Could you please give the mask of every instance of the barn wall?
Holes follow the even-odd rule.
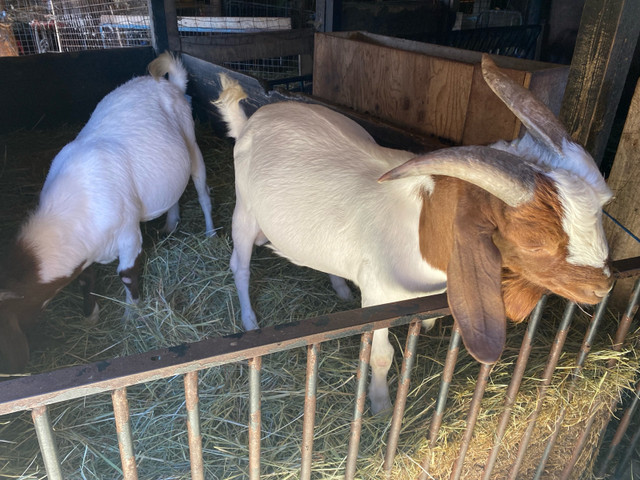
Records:
[[[67,123],[85,123],[98,102],[109,92],[134,76],[145,74],[147,64],[154,58],[153,48],[149,47],[101,50],[66,53],[53,53],[15,57],[0,57],[0,93],[2,100],[0,111],[0,133],[7,133],[21,129],[48,128]]]

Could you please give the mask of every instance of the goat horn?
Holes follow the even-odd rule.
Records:
[[[563,144],[565,140],[572,142],[565,128],[547,106],[533,95],[531,91],[518,84],[501,71],[487,54],[482,54],[482,72],[485,80],[491,89],[516,116],[520,119],[532,136],[552,150],[559,156],[564,157]]]
[[[467,147],[455,147],[438,150],[412,159],[389,171],[379,178],[379,182],[412,176],[427,175],[443,175],[458,178],[473,184],[487,191],[502,200],[510,206],[515,207],[532,200],[534,194],[536,170],[530,165],[523,162],[519,157],[507,152],[483,146],[471,146]]]

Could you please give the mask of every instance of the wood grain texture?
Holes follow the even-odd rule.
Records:
[[[327,34],[317,34],[315,41],[313,95],[325,100],[386,121],[421,134],[432,135],[457,144],[486,144],[500,139],[511,140],[519,135],[520,123],[484,82],[479,66],[481,53],[359,32],[342,32]],[[500,67],[515,80],[526,87],[535,85],[543,93],[548,89],[563,91],[567,67],[504,57],[495,57]],[[560,96],[544,95],[544,100],[554,100],[558,111]],[[539,77],[546,82],[536,83]]]
[[[614,199],[605,209],[610,214],[617,219],[637,236],[640,236],[640,189],[637,184],[640,177],[640,163],[637,158],[640,150],[640,83],[638,83],[634,94],[609,178],[608,183],[614,194]],[[615,260],[640,255],[640,244],[609,219],[605,219],[604,223],[610,246],[611,257]]]
[[[313,29],[297,29],[291,30],[225,35],[184,37],[181,41],[182,51],[190,55],[212,63],[219,63],[233,61],[245,61],[293,55],[308,54],[313,53]]]
[[[636,0],[586,0],[584,7],[560,118],[576,141],[584,146],[592,155],[597,164],[601,162],[620,97],[640,30],[640,3]]]

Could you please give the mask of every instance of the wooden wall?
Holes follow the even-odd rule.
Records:
[[[500,139],[511,140],[519,135],[520,123],[485,83],[480,70],[481,53],[393,38],[361,32],[340,32],[328,34],[316,34],[315,45],[313,94],[320,98],[425,135],[433,135],[457,144],[486,144]],[[568,74],[568,67],[506,57],[493,56],[499,67],[516,82],[530,89],[557,113]]]

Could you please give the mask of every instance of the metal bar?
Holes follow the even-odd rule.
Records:
[[[200,341],[128,356],[58,370],[41,374],[4,381],[0,394],[0,415],[25,410],[31,410],[34,405],[50,404],[104,392],[162,378],[249,359],[253,357],[351,336],[375,329],[393,327],[409,323],[412,316],[425,312],[446,315],[449,311],[445,294],[313,317],[305,320],[222,337],[212,337]]]
[[[632,321],[638,309],[638,305],[640,294],[640,279],[636,281],[629,303],[616,332],[614,343],[611,350],[618,352],[621,350]],[[571,473],[586,443],[596,416],[596,411],[602,407],[602,401],[593,403],[588,415],[588,419],[581,434],[576,443],[571,457],[565,466],[560,477],[561,480],[566,480]],[[606,428],[617,403],[616,397],[613,397],[608,407],[609,417],[601,432],[600,437],[603,438],[603,433]],[[610,369],[614,368],[617,362],[616,358],[611,358],[607,363],[607,367]]]
[[[474,429],[481,407],[481,403],[492,368],[495,364],[481,364],[478,380],[470,406],[467,418],[465,431],[461,443],[460,450],[450,477],[451,480],[460,480],[464,464],[464,460],[472,439]]]
[[[46,473],[49,480],[63,480],[59,458],[47,407],[45,406],[38,406],[31,411],[41,453],[44,461]]]
[[[640,439],[640,429],[637,429],[632,438],[628,446],[624,456],[618,465],[618,466],[613,477],[616,480],[623,480],[629,477],[623,477],[623,474],[633,455],[635,454],[638,443]]]
[[[204,480],[204,468],[202,446],[202,438],[200,428],[198,385],[198,371],[185,373],[184,378],[185,397],[187,416],[187,430],[190,456],[191,472],[191,476],[192,480]]]
[[[600,478],[604,478],[611,460],[613,459],[615,455],[623,437],[627,430],[631,420],[637,408],[640,398],[640,383],[638,381],[631,405],[626,409],[610,445],[608,453],[598,470],[596,477]]]
[[[361,340],[359,359],[359,364],[357,374],[356,401],[354,412],[354,418],[352,422],[351,427],[345,473],[345,480],[353,480],[355,476],[362,424],[362,419],[364,412],[366,396],[366,391],[368,371],[373,337],[373,332],[367,332],[362,335]]]
[[[130,423],[130,417],[129,408],[126,391],[126,387],[112,391],[112,400],[118,441],[121,459],[124,480],[137,480],[138,476],[133,445],[133,438]]]
[[[520,443],[516,459],[509,474],[509,480],[515,480],[525,455],[539,414],[542,407],[543,399],[546,394],[547,389],[551,382],[553,374],[561,354],[572,318],[576,308],[576,304],[572,302],[568,302],[553,343],[548,361],[544,371],[541,383],[538,390],[536,407],[528,419],[528,425]]]
[[[249,412],[250,416],[248,429],[249,457],[249,480],[260,480],[261,432],[261,395],[260,374],[262,362],[262,357],[255,357],[249,360]]]
[[[509,422],[512,409],[516,399],[532,348],[534,337],[542,315],[548,297],[544,295],[537,304],[531,315],[526,332],[524,336],[514,370],[513,375],[505,396],[505,401],[502,413],[497,427],[495,442],[484,469],[482,480],[489,480],[496,462],[505,433]]]
[[[452,380],[456,362],[458,356],[461,337],[459,327],[454,323],[451,336],[442,376],[440,388],[435,410],[431,421],[429,435],[429,440],[430,450],[435,447],[439,431],[443,418],[449,388]],[[427,455],[423,461],[421,468],[421,472],[419,476],[419,480],[427,480],[431,456]]]
[[[311,479],[314,432],[317,398],[318,361],[318,357],[320,349],[320,344],[315,344],[307,346],[307,364],[304,415],[301,454],[301,469],[300,480],[307,480]]]
[[[609,298],[608,294],[598,305],[586,333],[576,360],[576,365],[571,374],[571,380],[566,395],[566,399],[556,420],[553,432],[546,445],[535,473],[534,480],[540,480],[544,472],[544,469],[555,444],[565,419],[567,407],[572,401],[576,386],[576,379],[580,377],[582,371],[587,357],[591,349],[596,334],[602,319],[606,312],[606,306]]]
[[[384,463],[383,467],[386,477],[390,477],[396,452],[409,389],[411,372],[414,364],[417,345],[422,321],[415,319],[409,327],[405,350],[393,413],[392,421],[388,437]]]

